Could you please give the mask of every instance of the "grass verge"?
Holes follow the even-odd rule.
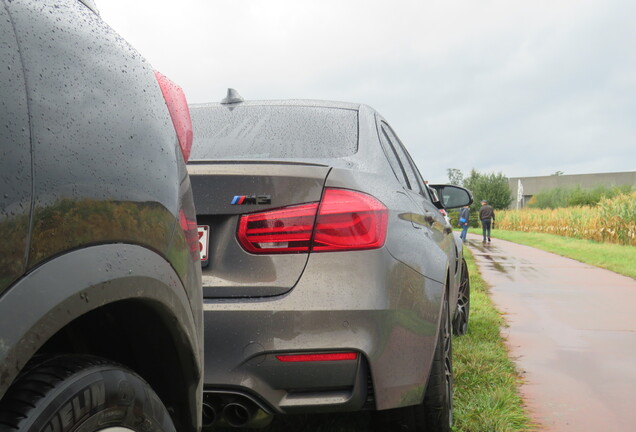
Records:
[[[520,381],[513,362],[509,359],[507,350],[500,335],[500,329],[504,322],[500,314],[495,308],[487,293],[487,288],[469,251],[464,248],[470,274],[471,288],[471,307],[469,329],[467,335],[453,338],[455,386],[454,410],[455,420],[453,430],[457,432],[508,432],[529,431],[533,430],[531,422],[524,409],[522,400],[518,391]]]
[[[501,230],[492,230],[492,237],[530,246],[580,261],[584,263],[607,269],[629,277],[636,278],[636,246],[622,245],[598,242],[542,233],[535,233]],[[481,229],[471,229],[470,231],[481,236]]]

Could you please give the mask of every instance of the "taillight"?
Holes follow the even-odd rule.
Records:
[[[306,362],[329,361],[357,360],[358,356],[357,352],[343,352],[339,353],[326,353],[304,354],[294,354],[276,355],[277,359],[282,362]]]
[[[287,207],[270,211],[245,215],[240,218],[237,235],[239,242],[249,253],[293,253],[308,252],[316,214],[318,207],[318,203],[311,203],[302,205]]]
[[[352,190],[327,188],[320,203],[311,203],[240,216],[237,234],[238,240],[245,250],[254,254],[295,253],[338,251],[372,249],[382,247],[386,237],[388,218],[387,208],[379,201],[372,196]]]
[[[184,160],[186,163],[190,155],[193,139],[193,132],[191,119],[185,95],[181,88],[158,71],[154,71],[158,82],[170,114],[173,123]]]
[[[199,247],[199,239],[196,221],[188,219],[183,208],[179,212],[179,223],[181,228],[184,233],[191,253],[193,257],[200,258]]]
[[[321,202],[314,237],[313,251],[326,251],[372,249],[382,247],[386,237],[388,214],[387,208],[379,201],[372,196],[359,192],[343,189],[333,189],[327,188]]]

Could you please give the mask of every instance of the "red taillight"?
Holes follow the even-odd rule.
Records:
[[[249,252],[258,254],[268,253],[291,253],[308,252],[317,209],[319,203],[312,203],[302,205],[287,207],[281,209],[246,215],[240,218],[237,235],[240,244]]]
[[[300,253],[312,251],[320,252],[370,249],[382,247],[386,237],[388,216],[386,207],[376,199],[366,194],[351,190],[327,188],[320,203],[311,203],[241,216],[237,233],[238,240],[246,251],[257,254],[288,253]]]
[[[179,210],[179,223],[181,228],[184,233],[191,253],[193,257],[200,258],[199,247],[199,239],[197,225],[196,221],[191,220],[187,218],[183,209]]]
[[[343,189],[333,189],[327,188],[322,199],[317,220],[313,245],[313,251],[327,251],[373,249],[383,247],[386,236],[388,215],[387,209],[380,201],[369,195],[359,192]]]
[[[345,352],[343,353],[328,353],[306,354],[275,355],[277,359],[282,362],[305,362],[328,361],[357,360],[358,354],[354,352]]]
[[[155,71],[156,78],[158,82],[170,114],[177,136],[183,157],[186,163],[190,155],[193,139],[193,130],[189,110],[184,92],[180,87],[159,72]]]

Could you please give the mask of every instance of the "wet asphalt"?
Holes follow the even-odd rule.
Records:
[[[495,239],[490,244],[482,245],[481,236],[469,235],[469,244],[484,279],[490,286],[492,299],[509,325],[501,330],[523,379],[521,390],[532,419],[539,425],[538,430],[549,432],[621,432],[636,431],[636,280],[618,274],[533,248]]]

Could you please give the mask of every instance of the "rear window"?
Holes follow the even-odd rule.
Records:
[[[338,158],[356,153],[358,144],[358,122],[356,110],[323,107],[262,105],[258,106],[241,105],[234,107],[192,107],[191,112],[194,134],[194,142],[190,159],[244,159],[327,158]]]

